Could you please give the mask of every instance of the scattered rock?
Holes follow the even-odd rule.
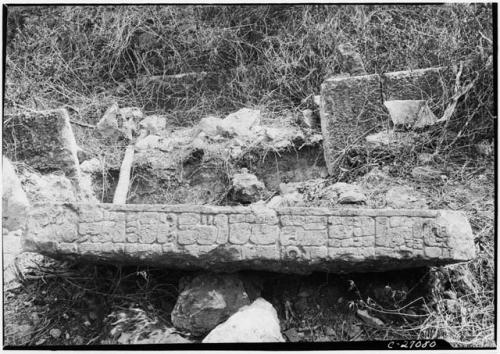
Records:
[[[232,184],[233,196],[233,200],[242,202],[243,203],[251,203],[261,199],[264,192],[266,191],[265,186],[255,175],[250,173],[243,167],[241,173],[237,173],[233,175]]]
[[[299,188],[301,184],[298,182],[292,182],[288,183],[280,183],[279,186],[280,194],[282,195],[286,195],[286,194],[298,192],[298,188]]]
[[[336,334],[335,330],[332,328],[328,326],[327,325],[324,329],[325,335],[326,335],[330,337],[335,336]]]
[[[419,162],[420,163],[424,164],[428,164],[432,163],[434,159],[434,155],[429,153],[421,153],[417,155],[417,159]]]
[[[128,120],[130,119],[135,120],[139,120],[143,118],[143,113],[141,109],[137,107],[125,107],[119,109],[119,112],[123,119]]]
[[[211,137],[218,135],[219,131],[218,127],[219,125],[222,121],[223,120],[219,118],[214,116],[210,116],[202,118],[198,124],[198,126],[201,132],[203,132],[206,136]]]
[[[218,124],[218,128],[220,132],[223,136],[229,137],[238,136],[248,136],[252,134],[251,129],[256,126],[260,124],[261,117],[260,110],[256,110],[244,108],[236,112],[232,113],[227,116]]]
[[[96,126],[97,130],[105,137],[111,137],[116,135],[119,130],[117,116],[119,113],[119,107],[117,103],[113,103],[105,112],[101,119],[99,121]]]
[[[424,196],[416,191],[410,186],[396,186],[389,189],[386,194],[386,205],[391,208],[398,209],[414,209],[427,208],[427,204]]]
[[[391,119],[395,126],[401,126],[407,128],[421,128],[435,124],[437,120],[437,118],[432,112],[428,106],[427,101],[423,100],[393,100],[389,101],[384,101],[384,105],[388,109]]]
[[[347,204],[362,203],[366,202],[366,196],[362,193],[354,191],[347,191],[339,195],[338,203],[342,204]]]
[[[381,320],[368,314],[369,313],[365,310],[357,310],[357,314],[359,318],[361,318],[364,322],[370,326],[375,327],[379,327],[379,328],[384,326],[384,322]]]
[[[20,180],[17,175],[14,167],[10,161],[4,155],[3,159],[2,192],[2,222],[3,220],[2,226],[10,230],[16,230],[24,227],[24,225],[30,205],[27,196],[22,187]]]
[[[242,280],[235,275],[227,274],[202,274],[189,281],[184,278],[179,287],[183,289],[179,296],[171,315],[172,321],[175,327],[187,331],[196,336],[205,334],[225,320],[243,306],[250,304],[250,299],[246,291]]]
[[[57,329],[58,328],[54,328],[50,330],[49,333],[52,337],[56,339],[60,337],[61,335],[61,330]]]
[[[366,136],[365,141],[369,144],[375,146],[387,146],[391,144],[395,139],[394,136],[394,132],[391,130],[385,130],[380,132]]]
[[[443,172],[434,168],[427,166],[418,166],[414,168],[413,168],[411,172],[413,178],[420,181],[427,181],[438,180],[442,179],[442,176],[445,176]]]
[[[282,149],[293,145],[294,140],[299,139],[304,139],[304,135],[301,130],[293,127],[266,127],[265,132],[267,139],[271,141],[271,145],[276,149]]]
[[[28,198],[31,203],[40,203],[49,202],[53,203],[57,202],[64,203],[73,203],[77,202],[77,196],[76,191],[71,181],[63,175],[55,174],[42,175],[26,170],[20,175],[21,182]]]
[[[358,186],[341,182],[337,182],[329,188],[334,191],[338,194],[338,201],[340,204],[344,204],[361,203],[366,202],[366,197],[360,190]]]
[[[84,162],[80,164],[80,168],[83,173],[90,173],[88,174],[96,173],[102,171],[102,166],[101,161],[97,158],[92,158],[92,159],[84,161]]]
[[[145,149],[154,149],[159,147],[160,137],[156,135],[149,135],[137,141],[135,145],[136,148],[144,150]]]
[[[280,330],[280,326],[278,317],[276,311],[271,304],[262,298],[257,298],[251,305],[243,307],[238,312],[234,314],[225,322],[221,324],[214,329],[203,339],[202,343],[242,343],[249,342],[253,343],[268,342],[285,342]]]
[[[283,202],[283,199],[285,199],[281,196],[274,196],[266,205],[266,207],[273,209],[280,207],[280,206]]]
[[[299,332],[294,328],[290,328],[284,332],[284,334],[289,341],[292,342],[297,342],[301,341],[304,337],[304,334]]]
[[[166,125],[166,118],[162,116],[158,115],[151,115],[153,116],[148,116],[142,120],[139,124],[139,127],[146,130],[150,135],[154,135],[159,133],[160,132],[165,129]]]

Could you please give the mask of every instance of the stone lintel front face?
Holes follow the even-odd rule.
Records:
[[[57,258],[70,258],[120,264],[148,265],[184,269],[204,269],[229,272],[244,269],[252,269],[291,273],[309,273],[313,271],[337,272],[341,273],[375,271],[437,265],[467,261],[474,257],[473,235],[469,224],[463,213],[452,211],[426,210],[390,210],[356,209],[334,210],[319,208],[254,209],[243,207],[227,207],[184,205],[124,205],[100,204],[55,204],[51,205],[36,205],[31,212],[24,240],[24,248]]]

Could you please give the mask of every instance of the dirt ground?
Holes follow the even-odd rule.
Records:
[[[444,339],[457,347],[481,347],[494,346],[494,161],[479,161],[482,170],[464,165],[462,169],[453,168],[446,179],[432,182],[420,182],[407,177],[404,171],[381,184],[372,183],[369,196],[373,202],[392,185],[409,184],[424,195],[429,208],[461,210],[465,211],[474,231],[477,255],[476,259],[467,263],[442,267],[379,273],[338,275],[321,273],[304,276],[268,273],[257,274],[264,280],[262,296],[273,304],[278,312],[284,337],[291,342],[317,342],[404,339]],[[118,268],[111,265],[95,265],[71,263],[47,259],[26,274],[19,288],[4,292],[4,345],[95,345],[100,344],[155,343],[162,342],[162,334],[171,331],[170,313],[176,301],[178,281],[186,272],[135,267]],[[369,319],[360,317],[358,310],[369,313]],[[194,342],[200,342],[200,338],[190,338],[187,334],[179,333]],[[128,341],[124,342],[121,333],[127,333]]]

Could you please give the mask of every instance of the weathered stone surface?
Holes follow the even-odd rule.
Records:
[[[395,209],[402,208],[411,209],[422,208],[426,208],[426,201],[424,196],[409,186],[396,186],[391,188],[387,191],[385,199],[388,207],[395,208]]]
[[[247,108],[243,108],[235,112],[230,114],[220,121],[217,126],[219,131],[221,135],[229,137],[236,136],[248,136],[252,134],[251,129],[260,124],[261,115],[259,110],[255,110]]]
[[[181,280],[184,286],[179,296],[171,315],[172,321],[175,327],[187,331],[196,336],[207,333],[242,307],[250,304],[251,300],[245,290],[243,282],[236,275],[222,274],[200,274],[190,281]]]
[[[374,75],[356,76],[328,79],[321,85],[321,97],[320,114],[325,158],[329,173],[333,175],[338,166],[338,158],[344,149],[355,144],[363,143],[363,136],[381,130],[387,123],[387,115],[382,104],[380,75]]]
[[[446,104],[453,93],[452,91],[455,76],[453,67],[437,67],[431,68],[401,71],[381,74],[384,94],[384,99],[388,101],[393,100],[427,100],[432,111],[439,116],[443,113]]]
[[[265,192],[265,186],[263,182],[259,181],[255,175],[250,173],[244,168],[240,173],[235,173],[232,179],[233,199],[245,203],[249,203],[254,202],[260,200]]]
[[[397,126],[401,126],[407,128],[422,128],[436,124],[437,118],[430,109],[426,100],[392,100],[390,101],[385,101],[384,106],[388,109],[392,122]]]
[[[305,273],[316,271],[345,272],[366,271],[381,271],[427,265],[439,265],[471,260],[475,254],[472,231],[466,218],[461,212],[436,210],[352,209],[305,208],[295,207],[270,209],[251,207],[223,207],[196,205],[137,205],[89,204],[46,204],[34,206],[28,220],[24,243],[26,248],[53,257],[81,257],[92,260],[132,264],[144,264],[185,269],[209,269],[213,271],[235,271],[241,269],[263,269],[271,271]]]
[[[27,197],[22,187],[19,179],[11,162],[5,156],[2,159],[3,165],[2,186],[2,227],[11,230],[16,230],[24,227],[28,211],[30,205]]]
[[[225,322],[221,324],[214,329],[203,339],[202,343],[243,343],[248,342],[252,343],[267,342],[285,342],[280,330],[280,326],[277,312],[271,304],[262,298],[258,298],[250,305],[244,307],[234,314]]]
[[[16,118],[20,123],[12,133],[15,136],[4,136],[7,145],[12,144],[18,147],[13,147],[7,151],[15,151],[16,155],[13,159],[17,161],[22,161],[34,168],[41,171],[54,170],[60,170],[64,171],[66,175],[71,177],[79,175],[79,165],[77,155],[77,145],[71,128],[69,115],[67,111],[62,109],[48,111],[32,112],[22,114]]]

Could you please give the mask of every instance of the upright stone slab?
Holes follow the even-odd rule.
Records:
[[[78,258],[91,261],[159,266],[186,269],[205,269],[224,272],[251,269],[293,273],[308,273],[314,271],[344,272],[379,271],[462,262],[472,259],[475,251],[471,227],[462,212],[431,210],[397,210],[302,208],[260,209],[241,207],[225,207],[181,205],[52,204],[35,206],[30,216],[24,242],[26,249],[57,258]]]
[[[401,71],[386,73],[381,75],[384,95],[384,100],[388,101],[393,100],[426,100],[433,113],[439,117],[444,111],[446,105],[453,94],[454,79],[455,79],[454,67],[436,67],[430,68]]]
[[[40,171],[46,171],[61,170],[69,177],[74,177],[79,175],[79,165],[77,155],[77,146],[70,123],[69,114],[65,109],[52,110],[36,112],[26,112],[13,117],[13,121],[15,125],[15,129],[6,129],[3,134],[4,142],[4,151],[9,151],[12,159],[16,161],[22,161],[34,168]]]
[[[373,75],[355,76],[331,78],[325,81],[321,87],[321,96],[320,113],[323,136],[324,154],[329,173],[333,174],[337,171],[343,151],[357,145],[364,145],[364,136],[388,127],[387,115],[382,104],[381,80],[378,74]]]

